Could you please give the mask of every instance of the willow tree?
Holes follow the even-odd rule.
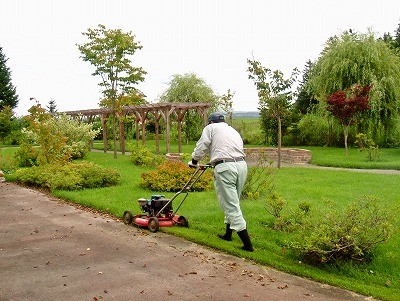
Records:
[[[369,104],[371,108],[368,113],[364,130],[370,132],[374,139],[386,145],[390,142],[390,135],[398,135],[391,138],[397,141],[400,137],[396,130],[400,106],[400,58],[382,39],[376,39],[373,33],[361,34],[350,32],[343,32],[340,37],[333,37],[328,40],[323,51],[312,69],[309,81],[309,86],[318,100],[326,103],[330,95],[338,91],[343,91],[355,85],[372,86],[369,96]]]
[[[206,82],[204,79],[193,73],[186,73],[182,75],[177,74],[173,75],[171,80],[168,83],[168,88],[160,95],[160,102],[170,102],[174,103],[178,102],[197,103],[211,103],[211,110],[215,110],[217,107],[218,96]],[[189,110],[184,113],[184,118],[183,131],[185,135],[186,141],[195,140],[200,136],[203,125],[203,121],[199,114]]]
[[[78,46],[83,60],[91,63],[96,68],[92,76],[100,76],[101,80],[99,85],[102,89],[103,98],[100,103],[100,106],[110,108],[112,112],[112,127],[114,139],[114,157],[116,158],[117,154],[116,143],[116,120],[121,108],[125,105],[144,102],[143,95],[135,86],[138,82],[142,82],[146,73],[141,67],[133,67],[131,59],[136,51],[142,49],[142,46],[135,40],[135,36],[130,32],[125,33],[120,29],[108,29],[103,25],[99,24],[97,29],[88,29],[87,32],[82,33],[89,41]]]

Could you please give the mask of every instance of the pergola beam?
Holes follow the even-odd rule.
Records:
[[[205,126],[207,120],[206,111],[212,105],[208,103],[159,103],[155,104],[147,104],[131,106],[124,106],[118,116],[124,116],[135,115],[136,135],[136,140],[139,141],[139,122],[142,126],[142,145],[146,145],[146,140],[145,125],[148,118],[149,114],[153,115],[155,119],[156,131],[156,144],[157,152],[159,152],[159,122],[162,117],[165,119],[166,125],[166,149],[168,154],[170,151],[170,136],[171,114],[175,114],[177,116],[178,128],[178,136],[179,152],[182,153],[182,136],[181,132],[182,126],[182,121],[185,114],[190,110],[197,110],[202,117],[203,123]],[[107,108],[101,108],[97,109],[93,109],[72,111],[62,112],[73,117],[82,116],[86,116],[88,120],[92,120],[95,116],[99,116],[102,122],[104,151],[105,153],[107,150],[107,131],[106,122],[108,117],[112,114],[112,110]],[[120,131],[120,146],[122,151],[125,152],[125,140],[123,120],[121,120],[119,125]]]

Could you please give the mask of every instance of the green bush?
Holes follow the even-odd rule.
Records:
[[[311,218],[301,226],[301,232],[290,246],[296,250],[302,258],[308,261],[316,263],[324,263],[344,260],[365,261],[370,259],[375,246],[387,240],[392,229],[392,220],[389,208],[381,208],[378,198],[371,196],[364,196],[358,201],[351,204],[343,210],[331,209],[316,218]]]
[[[28,127],[22,128],[20,138],[20,148],[16,155],[17,164],[21,167],[26,167],[35,165],[56,164],[62,164],[72,159],[83,158],[89,151],[89,145],[99,131],[92,129],[92,124],[83,123],[64,114],[55,116],[52,115],[38,105],[29,108],[30,115],[25,117]]]
[[[244,186],[242,194],[243,198],[252,199],[257,199],[268,196],[273,193],[275,187],[274,185],[275,169],[272,165],[273,161],[270,161],[267,156],[259,155],[256,161],[256,165],[248,168],[248,172],[246,182]]]
[[[329,125],[326,117],[320,116],[316,114],[310,114],[304,115],[299,122],[297,126],[301,140],[301,144],[305,145],[316,146],[323,146],[328,144],[328,137]]]
[[[180,190],[190,178],[194,174],[194,169],[189,168],[185,163],[179,162],[166,161],[166,162],[160,165],[156,170],[146,173],[141,173],[141,179],[140,186],[147,188],[151,190],[169,192],[175,192]],[[201,191],[206,190],[211,188],[212,178],[212,174],[207,170],[202,176],[196,183],[192,188],[193,191]]]
[[[136,146],[132,148],[131,160],[135,165],[140,166],[152,167],[160,164],[165,160],[163,156],[154,154],[152,151],[147,148],[143,146]]]
[[[84,157],[90,150],[89,146],[91,141],[95,138],[100,131],[93,128],[93,124],[81,122],[80,120],[71,118],[65,114],[60,114],[50,120],[54,125],[54,129],[60,132],[62,136],[66,138],[66,143],[64,151],[71,153],[71,159],[85,158]]]
[[[86,188],[92,188],[110,186],[118,184],[120,177],[117,171],[107,168],[99,167],[101,166],[88,162],[82,162],[78,163],[68,163],[64,165],[56,165],[50,164],[18,169],[13,177],[15,180],[24,184],[47,189],[68,190],[74,190]]]

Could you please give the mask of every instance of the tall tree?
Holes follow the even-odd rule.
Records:
[[[208,103],[212,104],[212,110],[216,109],[218,105],[218,96],[206,82],[205,80],[192,73],[187,73],[183,75],[174,74],[168,85],[170,86],[160,95],[160,102],[170,102],[174,103],[178,102],[199,103]],[[183,130],[187,141],[192,140],[196,140],[200,135],[203,122],[200,116],[195,112],[189,111],[185,113],[184,119]]]
[[[89,62],[96,68],[92,76],[100,76],[101,80],[99,85],[102,89],[103,98],[100,103],[101,107],[106,107],[112,109],[112,127],[114,142],[114,157],[117,157],[116,137],[117,137],[116,125],[118,113],[124,105],[144,102],[144,95],[134,86],[138,83],[144,81],[144,75],[147,73],[140,67],[133,67],[131,58],[137,50],[143,49],[141,45],[135,41],[135,36],[130,32],[125,33],[120,29],[108,29],[103,25],[99,23],[98,28],[92,29],[88,29],[87,32],[82,33],[89,41],[80,45],[77,45],[81,53],[81,58],[85,61]]]
[[[396,133],[396,119],[398,115],[400,106],[400,57],[396,55],[392,49],[382,40],[376,39],[373,33],[362,34],[345,32],[339,37],[334,37],[329,39],[320,57],[313,67],[309,81],[311,89],[319,101],[326,102],[331,94],[337,91],[342,91],[356,84],[363,86],[373,86],[369,96],[371,108],[366,126],[365,132],[371,132],[374,140],[386,145],[390,142],[389,138]]]
[[[57,106],[55,100],[51,99],[46,107],[48,112],[51,114],[55,114],[57,111]]]
[[[399,22],[397,29],[395,31],[394,44],[395,48],[400,48],[400,24]]]
[[[298,88],[298,95],[296,101],[294,105],[294,108],[302,114],[307,114],[312,107],[312,106],[318,103],[318,101],[312,94],[309,90],[308,86],[308,82],[313,64],[311,60],[307,61],[303,71],[303,77]]]
[[[247,71],[249,72],[249,79],[253,80],[258,92],[259,102],[259,108],[261,115],[276,120],[278,125],[278,169],[281,165],[282,130],[282,122],[290,116],[290,110],[291,102],[295,93],[291,89],[296,80],[299,71],[295,68],[289,78],[285,79],[283,73],[278,70],[273,71],[270,69],[262,66],[261,62],[254,60],[247,60],[249,66]]]
[[[16,89],[13,85],[11,81],[11,72],[9,68],[8,68],[6,64],[8,60],[5,56],[3,52],[3,48],[0,46],[0,110],[4,109],[7,106],[14,110],[18,104],[18,96],[16,93]]]

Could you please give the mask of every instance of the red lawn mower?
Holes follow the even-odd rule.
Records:
[[[150,199],[142,198],[138,199],[139,206],[143,213],[134,215],[128,210],[125,211],[123,215],[123,221],[126,225],[133,224],[142,227],[147,227],[152,232],[157,232],[160,227],[170,227],[176,225],[184,227],[188,227],[188,221],[185,217],[176,214],[188,195],[189,192],[193,186],[203,174],[212,165],[202,165],[200,164],[187,182],[180,191],[177,192],[171,199],[167,199],[162,195],[152,195]],[[172,203],[182,192],[184,195],[176,210],[173,211]]]

